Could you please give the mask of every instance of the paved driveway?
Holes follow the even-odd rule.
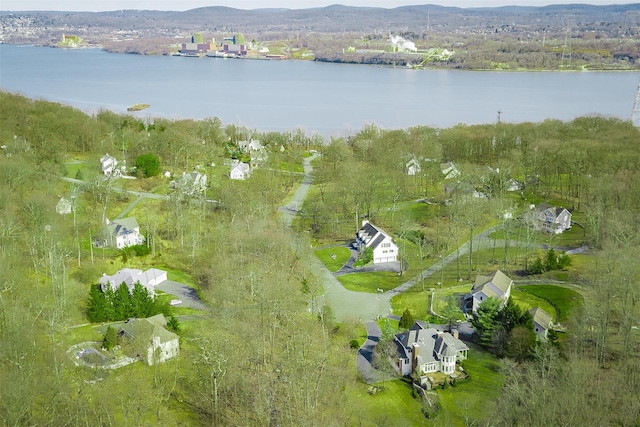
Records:
[[[182,283],[168,280],[166,280],[155,287],[162,291],[175,296],[182,301],[181,307],[187,307],[199,310],[209,310],[210,308],[205,304],[201,300],[194,289]]]
[[[367,330],[367,339],[360,349],[358,350],[356,358],[357,367],[358,371],[367,383],[372,383],[380,381],[380,374],[372,367],[373,356],[373,352],[380,340],[381,335],[381,331],[376,321],[370,321],[365,323],[365,326]]]

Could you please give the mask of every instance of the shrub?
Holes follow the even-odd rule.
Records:
[[[353,349],[358,349],[360,346],[359,341],[356,339],[352,339],[350,342],[350,347]]]
[[[158,157],[151,153],[147,153],[149,154],[144,154],[137,157],[135,163],[136,171],[146,178],[155,176],[160,173],[160,165]]]

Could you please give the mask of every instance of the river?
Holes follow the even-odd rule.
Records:
[[[225,124],[236,124],[263,131],[283,131],[301,128],[306,132],[330,136],[350,135],[371,122],[385,129],[404,128],[417,125],[448,127],[461,123],[471,124],[496,122],[498,115],[506,122],[538,122],[549,118],[567,120],[580,116],[594,114],[631,119],[640,72],[520,72],[436,70],[420,70],[298,61],[271,61],[112,54],[96,49],[65,49],[1,44],[0,49],[0,89],[71,105],[91,114],[104,109],[122,113],[134,103],[148,103],[150,107],[133,115],[144,118],[163,117],[174,119],[188,118],[199,119],[216,116]]]

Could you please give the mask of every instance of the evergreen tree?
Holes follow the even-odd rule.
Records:
[[[123,320],[131,317],[133,313],[131,304],[131,300],[127,284],[123,282],[117,290],[114,295],[113,304],[114,316],[114,320]]]
[[[110,307],[111,303],[100,289],[100,285],[91,286],[87,310],[87,316],[90,322],[102,322],[110,320],[108,317],[111,311]]]
[[[488,347],[492,347],[492,339],[494,332],[500,325],[498,319],[500,308],[500,301],[494,298],[489,298],[480,304],[471,321],[476,331],[478,339],[481,345]]]
[[[108,351],[115,347],[117,344],[117,336],[116,331],[112,326],[108,326],[103,340],[103,348],[107,350]]]
[[[398,327],[401,329],[409,329],[414,323],[414,318],[409,309],[407,309],[409,308],[405,309],[399,321]]]
[[[148,317],[158,313],[154,313],[154,303],[153,299],[146,288],[142,286],[138,281],[134,285],[133,290],[130,297],[131,301],[131,316],[141,318]]]
[[[180,324],[178,320],[175,316],[172,315],[168,317],[167,324],[167,329],[176,333],[179,333],[181,329]]]
[[[547,253],[547,254],[545,262],[545,269],[546,271],[550,271],[557,270],[558,268],[558,257],[555,252],[553,248],[550,248]]]

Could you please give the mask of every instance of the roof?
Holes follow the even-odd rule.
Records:
[[[539,325],[548,328],[552,321],[552,316],[540,307],[537,307],[530,310],[529,311],[533,318],[533,321]]]
[[[178,339],[177,335],[165,329],[167,323],[162,313],[152,317],[139,319],[137,318],[128,320],[118,331],[119,334],[123,333],[135,342],[135,346],[140,350],[144,350],[153,344],[153,338],[159,339],[160,344]]]
[[[513,281],[500,270],[496,270],[493,274],[488,276],[478,275],[470,293],[474,294],[480,291],[484,292],[489,297],[501,298],[507,293]],[[496,289],[502,292],[502,294],[496,293]]]
[[[113,236],[125,235],[136,232],[137,229],[139,229],[139,225],[135,217],[129,217],[125,218],[117,219],[110,221],[107,227],[109,233],[115,235]]]
[[[365,246],[373,249],[377,248],[379,244],[387,238],[392,239],[388,234],[381,229],[375,226],[368,221],[364,221],[364,222],[361,228],[357,233],[357,237],[364,242]]]
[[[412,347],[414,343],[418,345],[420,349],[418,353],[418,363],[421,364],[436,361],[441,356],[455,356],[458,351],[462,351],[470,349],[465,343],[446,332],[440,332],[433,328],[429,327],[423,322],[416,321],[411,327],[410,330],[396,335],[396,345],[398,349],[399,356],[403,358],[408,358],[408,349]]]
[[[130,290],[133,288],[135,283],[138,282],[144,287],[152,291],[153,287],[150,282],[155,281],[159,276],[166,275],[166,271],[153,268],[149,269],[144,272],[138,269],[124,268],[115,273],[113,276],[104,275],[98,280],[104,291],[104,286],[110,284],[113,290],[117,290],[123,282],[127,285]]]

